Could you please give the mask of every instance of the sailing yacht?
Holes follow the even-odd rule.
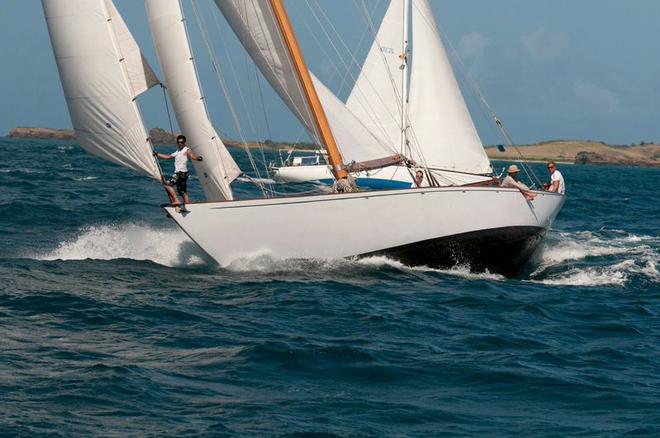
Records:
[[[515,275],[536,249],[564,203],[564,195],[539,191],[534,202],[526,201],[517,189],[439,182],[465,178],[480,181],[490,178],[491,168],[445,56],[416,57],[410,79],[409,104],[401,113],[403,130],[392,126],[391,135],[403,137],[403,143],[391,143],[369,126],[358,105],[344,104],[308,71],[282,0],[214,0],[221,12],[262,74],[314,138],[318,138],[327,154],[330,170],[336,189],[334,193],[258,199],[234,200],[230,184],[241,173],[211,124],[200,85],[179,0],[145,0],[149,24],[163,75],[162,81],[156,77],[111,0],[41,0],[71,118],[84,150],[160,180],[162,175],[152,155],[153,148],[143,124],[136,98],[149,88],[162,82],[169,93],[179,125],[204,161],[193,163],[208,201],[188,205],[185,213],[177,213],[172,205],[162,206],[175,223],[222,267],[238,259],[267,254],[275,258],[304,258],[323,259],[385,255],[410,265],[449,267],[459,264],[506,275]],[[355,191],[349,173],[385,169],[404,169],[424,168],[429,186],[391,190]],[[443,53],[427,0],[393,0],[390,9],[400,5],[402,15],[412,11],[412,22],[425,22],[427,26],[413,26],[413,36],[422,53]],[[376,121],[378,131],[389,129],[380,117]],[[440,111],[447,104],[452,110]]]

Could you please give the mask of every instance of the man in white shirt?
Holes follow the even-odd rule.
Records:
[[[547,168],[550,173],[551,177],[551,183],[548,189],[549,191],[554,192],[561,194],[565,194],[565,185],[563,177],[561,173],[557,170],[556,165],[553,160],[547,163]]]
[[[186,146],[186,137],[183,135],[178,135],[176,139],[177,143],[177,151],[172,154],[162,154],[154,152],[154,156],[167,160],[175,159],[175,172],[169,181],[164,181],[164,186],[173,205],[179,207],[180,203],[176,195],[173,187],[177,187],[177,191],[182,197],[184,202],[184,206],[190,202],[187,192],[187,181],[189,176],[188,167],[188,159],[199,161],[203,161],[203,158],[194,154],[191,149]]]
[[[535,199],[536,195],[523,183],[517,180],[519,170],[518,166],[514,164],[509,166],[508,170],[508,174],[501,183],[501,187],[505,187],[516,188],[520,190],[526,200],[531,201]]]

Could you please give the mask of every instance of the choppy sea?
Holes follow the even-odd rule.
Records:
[[[660,436],[660,169],[562,165],[569,197],[543,247],[518,279],[471,273],[467,267],[444,270],[407,267],[387,258],[325,261],[276,261],[263,256],[220,268],[207,258],[160,210],[165,195],[158,184],[86,154],[74,143],[1,139],[0,292],[0,436],[192,436],[578,436],[583,437]],[[236,182],[238,196],[257,195],[255,188]],[[193,179],[192,198],[202,197]],[[533,166],[545,178],[543,165]]]

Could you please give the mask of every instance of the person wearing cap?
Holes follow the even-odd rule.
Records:
[[[556,165],[554,161],[548,161],[547,168],[550,173],[551,178],[551,182],[548,188],[549,191],[554,192],[561,194],[565,194],[565,186],[563,177],[559,170],[557,170]]]
[[[522,182],[518,181],[519,168],[514,164],[509,166],[508,170],[508,174],[501,183],[501,187],[505,187],[516,188],[520,190],[526,200],[531,201],[535,199],[536,195]]]

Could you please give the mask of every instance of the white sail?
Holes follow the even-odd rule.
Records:
[[[348,99],[346,105],[370,130],[390,144],[395,145],[400,151],[402,126],[402,98],[403,76],[406,72],[402,55],[404,50],[404,22],[406,1],[402,0],[392,0],[384,17],[377,34],[359,75]]]
[[[413,55],[411,73],[409,103],[409,115],[412,127],[413,159],[430,167],[472,173],[491,173],[491,166],[471,118],[455,77],[439,34],[428,0],[412,0],[412,33]]]
[[[121,58],[124,59],[123,64],[129,85],[132,91],[132,96],[135,98],[145,91],[160,83],[156,75],[142,55],[141,51],[121,16],[113,3],[109,0],[105,0],[106,6]]]
[[[187,143],[196,155],[201,155],[205,160],[193,163],[207,200],[232,200],[230,184],[241,172],[210,122],[198,79],[181,9],[179,0],[145,0],[149,20],[149,24],[163,74],[164,82],[172,102],[175,114],[180,128],[187,138]]]
[[[241,43],[264,76],[290,109],[296,116],[314,139],[319,138],[312,114],[304,95],[302,87],[298,79],[292,62],[290,58],[269,1],[265,0],[214,0],[223,14]]]
[[[311,73],[314,86],[325,111],[336,141],[345,162],[362,162],[382,158],[388,154],[396,153],[396,148],[379,138],[366,127],[361,120],[354,115],[338,97]]]
[[[151,147],[134,97],[153,83],[153,72],[142,59],[136,44],[128,32],[110,0],[41,0],[65,96],[74,128],[80,144],[87,152],[160,180],[158,168],[151,154]],[[135,67],[137,58],[142,65],[142,73],[131,67],[132,80],[128,80],[127,63]],[[117,34],[118,28],[121,34],[121,44]]]

